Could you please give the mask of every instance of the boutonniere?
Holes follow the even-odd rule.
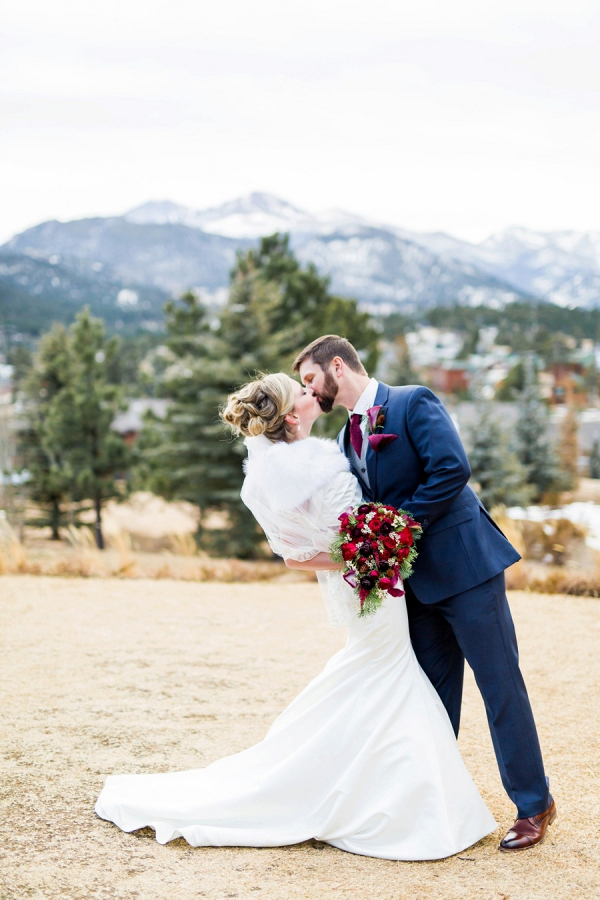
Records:
[[[383,449],[389,444],[398,438],[398,434],[388,433],[384,433],[384,429],[386,416],[386,409],[381,406],[373,406],[367,410],[366,417],[367,415],[368,439],[369,443],[374,452],[378,452]]]

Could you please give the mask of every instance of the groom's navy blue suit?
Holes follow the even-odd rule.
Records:
[[[436,688],[458,734],[465,657],[471,667],[484,700],[493,743],[504,787],[517,807],[519,817],[535,816],[548,808],[550,801],[536,729],[524,682],[519,668],[516,636],[504,588],[504,570],[520,558],[467,484],[471,473],[467,457],[455,427],[441,402],[429,389],[419,386],[390,387],[380,382],[375,403],[385,414],[384,432],[399,437],[378,452],[368,449],[366,460],[368,483],[353,466],[365,497],[408,510],[423,527],[415,570],[405,588],[412,644],[420,664]],[[352,463],[348,425],[339,435],[340,445]]]

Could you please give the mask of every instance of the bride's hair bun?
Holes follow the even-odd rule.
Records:
[[[262,376],[258,379],[244,385],[228,397],[227,403],[220,412],[221,418],[234,433],[250,437],[265,435],[274,442],[279,441],[289,442],[290,435],[285,418],[294,409],[294,395],[292,379],[283,372]]]
[[[249,416],[246,427],[248,435],[253,436],[257,436],[263,434],[267,427],[267,423],[264,419],[257,415],[258,416]]]

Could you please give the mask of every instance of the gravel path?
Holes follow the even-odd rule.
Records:
[[[95,817],[92,806],[108,772],[147,772],[199,767],[260,740],[274,718],[341,645],[344,633],[326,623],[316,584],[220,584],[5,576],[0,578],[1,716],[0,900],[23,898],[139,900],[187,900],[193,898],[261,898],[265,900],[340,898],[390,900],[540,900],[547,898],[599,898],[600,734],[598,707],[600,675],[600,600],[514,593],[511,597],[523,662],[559,814],[543,847],[513,856],[498,853],[496,844],[514,815],[499,781],[481,701],[472,680],[468,678],[460,746],[474,778],[503,829],[460,856],[432,863],[399,863],[353,856],[315,842],[277,849],[192,849],[181,840],[160,847],[148,829],[128,836]]]

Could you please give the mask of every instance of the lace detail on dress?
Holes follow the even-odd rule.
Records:
[[[347,627],[358,618],[360,607],[359,601],[351,587],[346,583],[340,573],[336,571],[319,571],[317,575],[328,619],[336,627],[343,626]]]

